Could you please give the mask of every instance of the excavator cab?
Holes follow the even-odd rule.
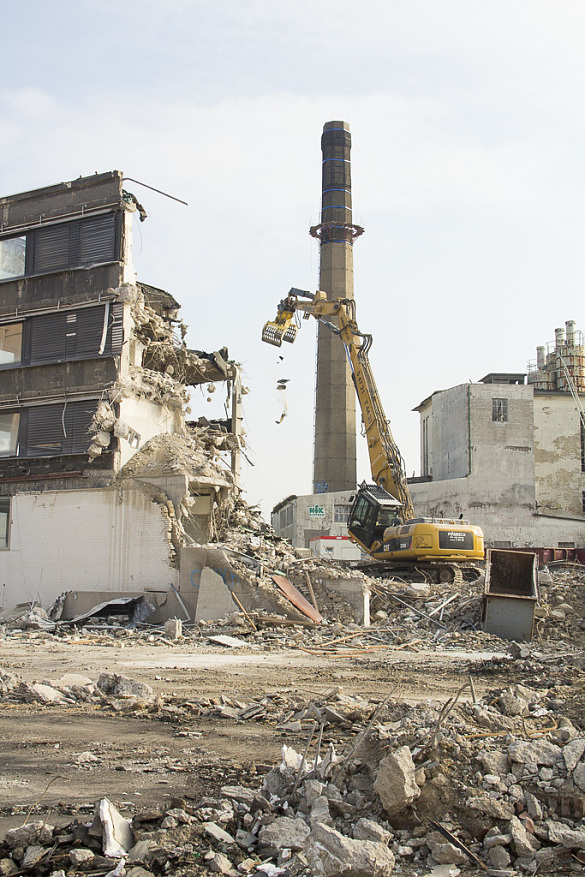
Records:
[[[384,532],[388,527],[398,526],[403,522],[401,516],[402,508],[401,503],[384,489],[374,484],[367,484],[363,482],[360,487],[351,508],[347,526],[350,536],[368,551],[374,543],[382,543]]]

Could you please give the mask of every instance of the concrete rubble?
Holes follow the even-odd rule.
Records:
[[[375,704],[367,703],[361,725],[360,744],[339,752],[332,743],[305,756],[284,745],[282,762],[268,771],[261,785],[223,785],[213,798],[174,800],[159,809],[124,815],[106,798],[96,802],[93,824],[79,820],[58,829],[39,819],[7,832],[0,847],[1,874],[110,871],[123,858],[126,875],[165,874],[171,861],[173,874],[186,874],[202,857],[208,872],[227,874],[341,875],[438,874],[437,865],[468,869],[478,860],[485,868],[512,873],[563,873],[585,860],[585,729],[550,707],[552,699],[570,701],[570,691],[547,688],[546,677],[535,675],[532,686],[515,686],[512,691],[493,691],[476,703],[460,701],[446,718],[444,704],[433,700],[414,706],[388,698],[373,725],[366,721]],[[525,714],[510,717],[505,708],[507,693],[526,701]]]
[[[75,673],[29,685],[7,670],[0,671],[2,702],[35,702],[41,710],[63,702],[91,708],[97,703],[113,714],[125,709],[165,720],[172,719],[187,730],[195,717],[208,715],[232,721],[269,723],[297,745],[283,745],[281,763],[266,768],[261,781],[250,775],[246,781],[219,783],[213,796],[187,795],[146,811],[100,799],[89,827],[81,817],[60,828],[35,819],[7,832],[0,847],[1,874],[110,873],[140,877],[170,873],[184,876],[195,873],[301,875],[364,877],[375,874],[439,875],[487,869],[493,874],[565,873],[581,869],[585,859],[585,714],[573,684],[583,676],[583,657],[532,648],[530,656],[520,659],[511,647],[506,657],[477,664],[477,677],[506,662],[522,680],[475,697],[472,681],[465,679],[455,698],[408,703],[389,690],[374,700],[346,694],[337,687],[307,701],[290,691],[271,692],[249,704],[223,696],[218,699],[172,697],[118,673],[102,672],[96,681]],[[104,757],[81,752],[73,765],[76,771],[93,771]],[[196,772],[197,758],[176,768]],[[48,636],[34,630],[28,636]]]
[[[174,652],[301,650],[315,656],[369,657],[370,653],[463,650],[486,653],[474,663],[474,678],[490,679],[490,673],[510,674],[510,684],[489,689],[479,698],[472,679],[465,675],[456,696],[411,703],[389,685],[376,698],[346,692],[337,684],[309,697],[288,687],[242,701],[226,692],[218,697],[166,694],[158,676],[151,685],[105,669],[95,678],[77,672],[25,682],[12,668],[0,668],[0,704],[28,704],[39,710],[72,708],[174,723],[177,735],[197,740],[196,720],[267,724],[285,739],[281,762],[248,776],[223,771],[212,795],[185,794],[149,810],[103,798],[95,804],[94,821],[89,829],[81,811],[70,825],[56,827],[34,818],[7,832],[0,848],[0,874],[116,873],[117,877],[208,873],[367,877],[396,874],[438,877],[486,869],[494,875],[561,873],[581,869],[585,859],[585,699],[582,695],[585,573],[568,565],[543,571],[536,637],[530,644],[508,643],[480,630],[482,580],[466,582],[455,592],[453,586],[379,579],[295,552],[275,538],[241,529],[224,546],[235,564],[264,577],[264,568],[280,570],[308,596],[307,573],[324,622],[243,609],[213,621],[186,622],[174,618],[159,626],[141,622],[131,629],[115,617],[85,618],[79,625],[57,621],[52,631],[30,622],[44,613],[29,604],[5,613],[0,634],[7,640],[23,640],[42,649],[47,643],[108,645],[129,650],[143,642]],[[347,576],[372,591],[372,625],[356,624],[351,607],[325,588],[324,581]],[[197,748],[182,763],[154,751],[124,763],[124,771],[198,773]],[[94,751],[77,751],[70,768],[79,777],[100,769],[112,756],[107,748]]]

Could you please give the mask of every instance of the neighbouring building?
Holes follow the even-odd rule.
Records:
[[[239,451],[243,447],[240,370],[224,350],[209,353],[187,348],[178,302],[169,293],[139,281],[132,263],[132,224],[137,213],[143,220],[146,214],[134,195],[126,191],[122,172],[112,171],[0,199],[0,579],[2,607],[36,599],[46,607],[67,590],[151,594],[154,605],[168,604],[167,614],[175,614],[178,601],[191,606],[195,579],[188,563],[181,565],[181,552],[216,536],[239,497]],[[231,415],[221,422],[189,419],[189,387],[218,382],[226,386]]]
[[[347,522],[355,491],[337,491],[334,492],[287,497],[274,507],[271,514],[271,524],[277,535],[290,540],[294,547],[311,548],[311,540],[327,537],[347,536]]]
[[[581,333],[570,320],[564,329],[557,329],[555,342],[537,349],[537,361],[529,364],[527,379],[525,374],[489,374],[479,382],[463,384],[432,394],[414,409],[420,413],[421,475],[410,487],[417,514],[450,517],[462,516],[483,527],[488,547],[546,547],[568,549],[585,548],[585,419],[583,408],[585,397],[585,349]]]

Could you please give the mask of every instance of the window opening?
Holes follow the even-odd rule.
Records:
[[[334,522],[339,523],[344,523],[348,522],[351,506],[347,504],[336,504],[334,507]]]
[[[492,398],[492,422],[508,422],[508,398]]]
[[[0,456],[12,456],[16,455],[18,439],[18,433],[20,417],[20,413],[0,413]]]
[[[22,277],[25,273],[26,247],[26,236],[22,236],[3,240],[0,240],[0,279],[8,279]]]
[[[9,534],[10,512],[10,497],[0,497],[0,549],[5,549],[9,547]]]
[[[23,323],[14,323],[9,325],[0,326],[0,366],[4,365],[20,363],[22,358],[22,347]]]

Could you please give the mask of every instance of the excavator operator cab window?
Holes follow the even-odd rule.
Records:
[[[384,529],[389,527],[402,525],[402,519],[400,515],[400,507],[392,507],[390,508],[381,508],[378,513],[376,525]]]

